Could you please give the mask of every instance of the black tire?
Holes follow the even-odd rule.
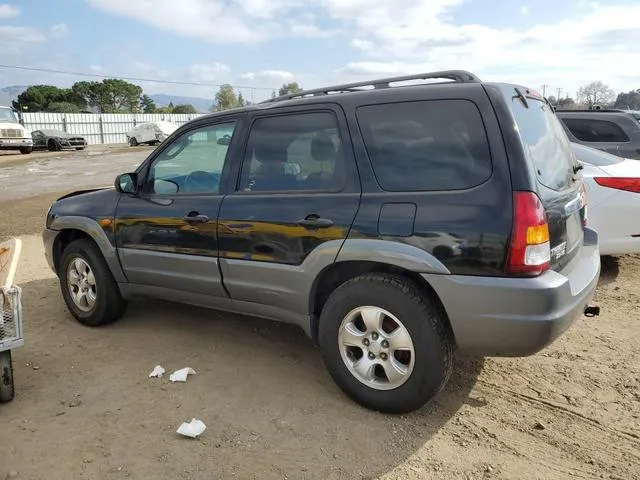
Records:
[[[84,150],[86,148],[84,147],[76,147],[75,150],[80,151],[80,150]]]
[[[53,139],[50,139],[47,143],[48,150],[52,152],[56,152],[61,150],[61,146],[59,142]]]
[[[363,275],[344,283],[331,294],[322,311],[319,326],[319,343],[325,363],[334,381],[352,400],[369,409],[387,413],[408,413],[419,409],[439,394],[449,379],[453,368],[454,340],[448,321],[438,302],[425,290],[411,280],[401,276],[374,273]],[[379,390],[363,384],[350,372],[342,358],[338,341],[340,325],[349,312],[361,306],[374,306],[384,309],[400,320],[411,336],[415,352],[413,371],[404,383],[392,390]]]
[[[33,148],[31,147],[22,147],[24,148],[20,148],[19,150],[21,154],[31,154],[33,150]]]
[[[12,401],[14,398],[15,393],[14,384],[11,351],[6,351],[0,352],[0,403],[6,403]]]
[[[93,241],[86,239],[80,239],[72,242],[65,248],[62,254],[58,272],[63,297],[67,307],[75,318],[82,324],[93,327],[111,323],[122,317],[126,308],[126,303],[122,297],[117,284],[107,264],[100,251]],[[96,300],[91,311],[84,311],[76,305],[72,298],[67,279],[68,266],[77,258],[84,260],[90,267],[94,275],[95,280]]]
[[[129,141],[130,146],[133,147],[137,146],[138,144],[137,139],[135,137],[131,137]]]

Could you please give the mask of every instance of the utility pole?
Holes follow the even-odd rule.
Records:
[[[542,85],[543,93],[543,97],[547,98],[546,97],[546,90],[549,85],[545,84]]]
[[[563,89],[561,88],[557,88],[557,99],[559,102],[561,94]]]

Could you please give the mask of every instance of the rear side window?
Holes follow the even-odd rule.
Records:
[[[492,165],[488,141],[480,113],[474,103],[466,100],[430,100],[366,106],[358,108],[356,113],[359,126],[379,185],[386,191],[430,191],[467,189],[483,183],[492,175]]]
[[[629,142],[629,138],[621,127],[613,122],[604,120],[581,119],[573,118],[563,118],[565,124],[571,132],[578,140],[586,142]]]
[[[575,157],[571,148],[569,140],[559,120],[548,105],[541,100],[527,97],[527,106],[524,105],[519,96],[514,94],[505,98],[510,105],[527,155],[533,165],[540,183],[549,188],[556,190],[564,189],[571,184],[573,176],[573,168],[576,164]]]

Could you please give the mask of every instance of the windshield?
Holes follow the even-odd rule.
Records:
[[[4,107],[0,107],[0,121],[18,123],[18,119],[16,115],[13,110]]]

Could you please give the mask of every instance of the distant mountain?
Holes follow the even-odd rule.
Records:
[[[158,107],[167,106],[170,102],[174,105],[185,104],[191,104],[201,113],[205,113],[209,112],[214,100],[195,97],[176,96],[164,94],[149,95],[154,101]]]
[[[29,87],[27,86],[22,86],[15,85],[11,86],[0,88],[0,105],[7,106],[11,105],[12,101],[16,100],[21,93]]]

